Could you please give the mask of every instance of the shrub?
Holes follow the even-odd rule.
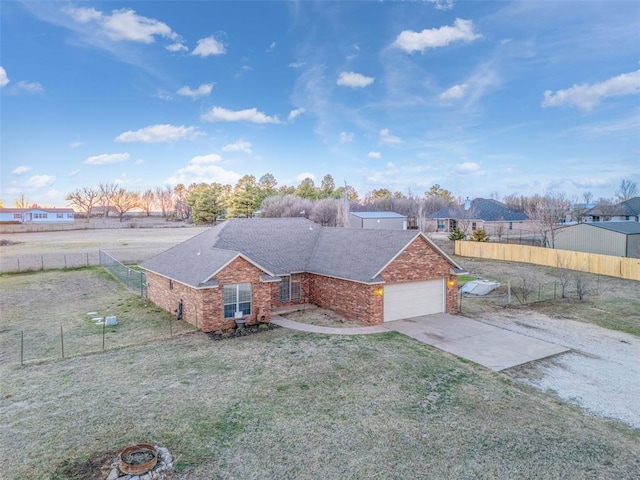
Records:
[[[459,229],[460,228],[456,228],[449,234],[448,238],[453,241],[458,240],[464,240],[466,237],[466,233]]]
[[[472,234],[469,239],[470,241],[481,242],[489,242],[490,238],[490,237],[486,232],[484,229],[476,229]]]

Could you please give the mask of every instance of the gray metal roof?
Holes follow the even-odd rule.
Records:
[[[360,218],[371,219],[397,218],[407,218],[406,216],[395,212],[385,211],[378,211],[374,212],[349,212],[353,215]]]
[[[428,218],[437,219],[472,219],[486,221],[521,221],[528,220],[528,216],[523,212],[518,212],[511,210],[504,204],[496,200],[490,199],[477,198],[472,201],[469,209],[465,210],[463,206],[452,206],[443,208],[428,216]]]
[[[620,233],[627,234],[640,234],[640,223],[632,221],[620,221],[616,222],[600,222],[584,223],[581,225],[587,225],[591,226],[605,229]]]
[[[304,218],[254,218],[250,219],[231,219],[171,248],[141,264],[143,268],[194,287],[213,286],[207,280],[240,254],[261,268],[270,277],[299,272],[308,272],[367,283],[384,281],[376,274],[414,239],[421,234],[414,231],[353,229],[349,228],[324,228]],[[461,269],[455,262],[424,237],[430,243],[449,261],[453,269]]]
[[[600,205],[596,205],[585,213],[586,216],[604,216],[608,215],[623,216],[631,216],[640,215],[640,197],[635,197],[611,206],[604,208]]]

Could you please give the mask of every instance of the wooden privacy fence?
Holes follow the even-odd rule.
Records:
[[[468,241],[455,241],[455,254],[461,256],[501,260],[534,264],[581,271],[620,278],[640,281],[640,259],[604,255],[581,252],[511,244],[474,242]]]

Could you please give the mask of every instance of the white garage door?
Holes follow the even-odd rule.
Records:
[[[437,313],[441,313],[445,311],[445,284],[444,279],[435,280],[384,285],[384,321],[390,321]]]

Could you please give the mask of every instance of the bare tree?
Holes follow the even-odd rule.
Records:
[[[333,227],[337,225],[337,222],[339,210],[339,200],[328,198],[327,198],[314,202],[310,217],[311,220],[323,226],[329,226]]]
[[[589,283],[588,276],[583,273],[576,273],[574,276],[576,290],[579,300],[583,301],[589,292]]]
[[[593,199],[593,195],[591,191],[584,191],[582,197],[586,205],[590,204]]]
[[[610,221],[612,216],[614,216],[617,210],[617,206],[615,200],[606,198],[600,198],[597,203],[594,209],[601,218],[602,221]]]
[[[24,191],[22,191],[19,197],[13,202],[15,207],[20,208],[29,208],[31,205],[30,201],[26,198],[26,195]]]
[[[155,196],[156,202],[160,209],[162,214],[163,218],[168,218],[173,205],[173,194],[171,189],[168,185],[164,187],[157,187],[155,191]]]
[[[100,197],[98,203],[103,209],[103,218],[108,217],[113,199],[118,188],[116,183],[99,183],[98,188],[100,192]]]
[[[155,195],[152,190],[148,189],[140,196],[140,200],[139,205],[141,209],[145,212],[146,216],[150,216],[155,200]]]
[[[637,184],[629,179],[623,179],[620,184],[619,188],[616,192],[616,196],[620,202],[626,201],[637,196],[638,194]]]
[[[129,191],[123,188],[119,188],[115,193],[112,199],[113,207],[118,214],[120,222],[122,222],[124,215],[133,209],[139,206],[140,197],[137,192]]]
[[[562,221],[566,213],[570,207],[570,203],[566,198],[564,193],[558,192],[550,192],[542,197],[538,196],[534,197],[535,202],[528,207],[526,212],[530,219],[534,221],[536,227],[541,235],[541,245],[555,248],[555,239],[557,231],[562,227]]]
[[[90,223],[91,212],[99,200],[100,196],[100,192],[98,189],[85,187],[81,189],[78,189],[68,194],[65,198],[70,204],[76,207],[81,211],[85,213],[87,222]]]

